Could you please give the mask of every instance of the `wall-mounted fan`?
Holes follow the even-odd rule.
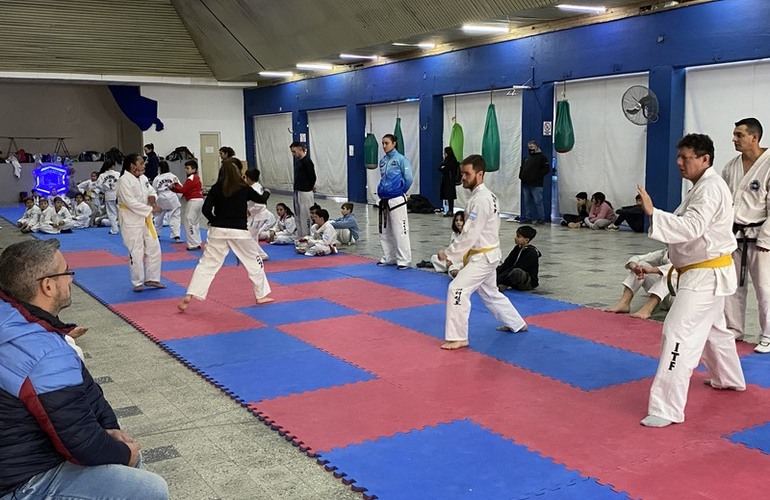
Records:
[[[626,118],[634,124],[642,126],[650,123],[654,123],[658,120],[659,108],[658,98],[649,88],[639,85],[635,85],[626,90],[622,98],[622,108]]]

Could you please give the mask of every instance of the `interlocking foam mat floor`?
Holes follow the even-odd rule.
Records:
[[[270,258],[265,267],[277,302],[257,306],[244,269],[231,256],[214,281],[207,301],[193,301],[185,314],[174,308],[184,293],[199,255],[163,238],[165,290],[130,291],[126,253],[119,238],[98,228],[59,236],[77,284],[248,409],[354,489],[369,498],[542,498],[547,499],[662,498],[762,498],[767,493],[770,457],[770,358],[740,349],[749,389],[741,393],[713,390],[703,384],[704,372],[696,372],[691,383],[686,423],[662,429],[640,427],[659,348],[661,324],[611,314],[527,293],[507,293],[529,323],[528,333],[497,333],[495,321],[475,296],[471,318],[471,347],[457,352],[440,351],[447,277],[429,272],[378,267],[369,259],[342,254],[319,258],[296,256],[290,247],[265,246]]]

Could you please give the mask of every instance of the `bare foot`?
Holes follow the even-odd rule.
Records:
[[[192,296],[190,295],[186,295],[183,299],[178,305],[178,309],[182,312],[186,311],[191,301]]]
[[[649,319],[651,315],[651,312],[644,309],[641,309],[636,312],[632,314],[630,314],[630,317],[642,319]]]
[[[147,281],[146,280],[145,285],[149,287],[161,289],[165,289],[166,285],[161,283],[157,281]]]
[[[468,341],[445,341],[440,347],[445,350],[455,350],[463,348],[468,347],[469,343]]]
[[[622,303],[624,302],[620,302],[609,308],[604,309],[604,311],[609,312],[621,314],[626,314],[630,312],[630,308],[629,305]]]
[[[257,303],[258,305],[265,304],[269,303],[274,302],[275,299],[268,297],[264,297],[260,299],[257,299]]]

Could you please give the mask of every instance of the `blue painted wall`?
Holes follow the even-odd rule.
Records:
[[[678,171],[674,171],[674,147],[683,130],[684,90],[684,67],[757,59],[770,57],[770,0],[722,0],[626,19],[539,35],[526,38],[307,80],[245,91],[246,138],[249,163],[254,165],[253,115],[292,112],[295,122],[300,111],[345,106],[348,110],[348,144],[355,145],[356,156],[349,158],[349,198],[358,202],[365,202],[365,176],[361,158],[365,119],[360,116],[362,105],[420,97],[421,193],[437,203],[437,166],[443,145],[440,130],[443,126],[441,95],[503,88],[529,81],[534,67],[535,83],[541,89],[524,91],[522,149],[532,133],[541,138],[542,120],[552,118],[553,87],[546,84],[561,80],[650,71],[650,87],[660,97],[662,113],[658,123],[648,126],[647,163],[647,184],[654,196],[657,206],[672,210],[680,200]]]

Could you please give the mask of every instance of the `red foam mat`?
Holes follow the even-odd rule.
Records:
[[[328,258],[312,257],[274,261],[267,260],[265,263],[267,273],[278,272],[282,272],[309,269],[313,269],[352,265],[367,263],[373,263],[372,259],[367,258],[355,255],[346,254],[338,255],[328,256]]]
[[[144,301],[114,305],[111,309],[130,320],[135,325],[157,341],[161,341],[256,328],[264,327],[264,324],[246,315],[228,308],[223,308],[221,304],[214,301],[202,301],[193,299],[187,311],[182,314],[176,307],[181,298],[173,298],[148,301]]]
[[[128,258],[124,256],[119,256],[105,250],[91,250],[87,251],[67,252],[62,253],[66,257],[67,265],[72,269],[84,268],[91,267],[100,267],[127,264]]]
[[[443,302],[426,296],[410,292],[394,287],[383,285],[359,278],[349,278],[293,285],[293,289],[311,295],[320,297],[358,311],[367,313],[442,303]]]

